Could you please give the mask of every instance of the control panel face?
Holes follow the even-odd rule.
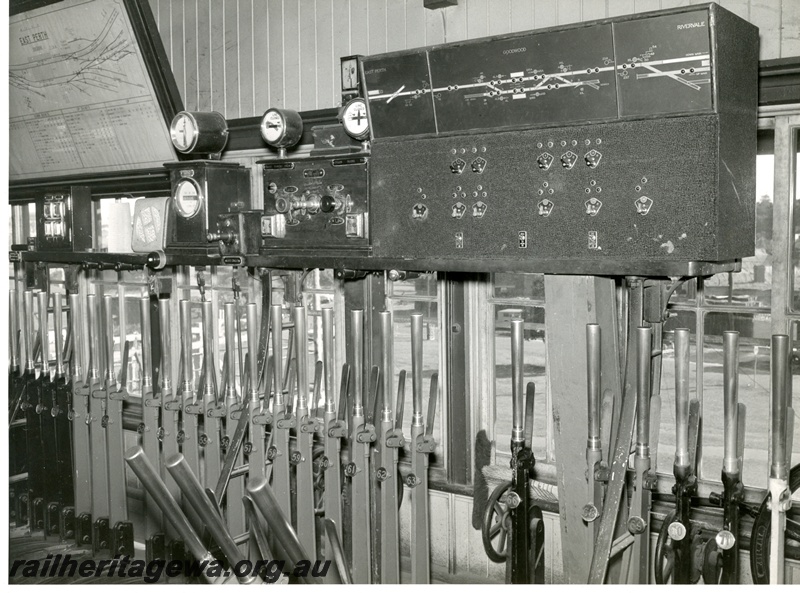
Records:
[[[366,88],[374,139],[382,138],[544,124],[554,124],[635,116],[708,111],[713,109],[713,66],[710,9],[702,9],[609,22],[591,23],[565,29],[536,32],[436,46],[427,49],[372,56],[363,59]]]
[[[688,262],[727,263],[753,254],[758,43],[758,29],[715,3],[365,57],[362,61],[365,93],[371,128],[371,189],[374,256],[435,270],[511,270],[573,273],[652,274],[654,263],[662,270],[685,270]]]
[[[376,256],[421,259],[485,259],[674,260],[723,261],[752,251],[753,202],[738,199],[738,194],[752,195],[752,178],[717,169],[718,117],[711,115],[440,138],[376,142],[372,154],[372,198]],[[730,226],[721,230],[719,216],[727,216]]]
[[[344,249],[368,247],[370,230],[368,180],[370,160],[365,154],[333,158],[312,158],[299,160],[263,161],[264,211],[261,220],[262,249],[299,248],[315,249],[319,248]]]

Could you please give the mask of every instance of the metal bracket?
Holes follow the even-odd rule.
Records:
[[[97,554],[101,550],[111,550],[111,530],[108,518],[98,518],[93,522],[92,529],[92,546],[93,554]]]
[[[91,546],[92,542],[92,517],[90,513],[83,513],[78,515],[75,521],[75,535],[76,543],[81,546]]]
[[[134,531],[132,522],[125,522],[121,521],[114,526],[111,535],[111,553],[112,557],[121,556],[132,556],[135,554],[134,545]]]

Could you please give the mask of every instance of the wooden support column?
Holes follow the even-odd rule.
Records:
[[[586,361],[586,323],[598,323],[601,327],[601,350],[602,438],[604,445],[604,461],[608,459],[607,448],[613,404],[621,395],[617,333],[616,292],[614,279],[584,276],[549,276],[545,278],[547,356],[551,396],[553,404],[553,430],[558,483],[563,573],[567,583],[587,583],[594,545],[590,531],[581,516],[582,507],[589,502],[586,471],[586,448],[588,417]]]

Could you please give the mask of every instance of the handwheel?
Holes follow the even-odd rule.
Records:
[[[675,520],[676,514],[674,510],[664,518],[658,537],[655,552],[654,574],[656,584],[666,584],[672,577],[675,559],[675,552],[674,543],[668,532],[669,525]]]
[[[757,512],[751,533],[750,556],[751,571],[754,584],[769,584],[769,561],[771,526],[771,513],[768,507],[769,495],[767,494]],[[785,534],[787,541],[800,542],[800,525],[797,521],[787,517]],[[796,492],[800,486],[800,463],[791,469],[789,477],[789,488],[792,493]]]
[[[712,538],[706,543],[704,551],[703,572],[703,580],[705,585],[715,585],[720,583],[720,579],[722,575],[723,565],[723,551],[719,549],[715,539]]]
[[[510,522],[510,511],[506,505],[499,500],[511,489],[512,481],[506,481],[495,488],[488,500],[481,527],[482,539],[485,551],[490,560],[496,563],[504,563],[507,558],[507,549],[508,535],[511,527]]]

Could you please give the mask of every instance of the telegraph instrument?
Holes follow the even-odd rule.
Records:
[[[367,255],[369,245],[369,155],[362,151],[353,153],[351,147],[346,145],[338,150],[325,144],[330,141],[326,135],[319,133],[315,135],[315,148],[311,155],[326,153],[326,157],[285,157],[284,141],[267,142],[282,149],[279,158],[259,161],[263,171],[264,209],[260,222],[261,253],[270,256],[280,255],[295,258],[306,250],[305,257],[322,249],[329,255]],[[264,119],[273,118],[280,130],[292,118],[283,116],[285,110],[269,109]],[[296,142],[300,135],[294,134]]]
[[[187,112],[177,113],[171,125],[170,132],[173,144],[178,151],[185,154],[206,154],[210,159],[173,162],[164,164],[170,174],[171,194],[171,206],[168,217],[167,250],[197,249],[208,252],[217,252],[217,246],[210,246],[209,242],[217,240],[215,235],[209,236],[220,215],[247,210],[250,205],[249,171],[242,164],[219,161],[220,154],[227,142],[228,132],[224,118],[219,113]]]

